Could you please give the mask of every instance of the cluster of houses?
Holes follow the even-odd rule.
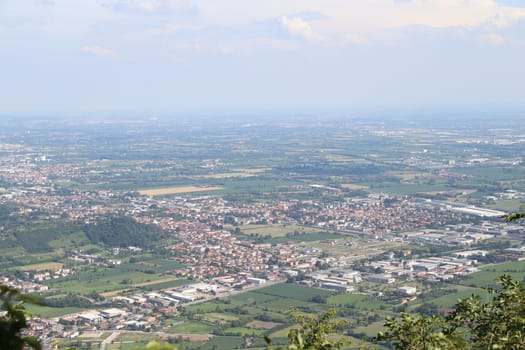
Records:
[[[119,265],[123,262],[119,259],[113,259],[102,257],[96,254],[91,254],[85,253],[81,250],[76,250],[68,254],[68,259],[70,259],[74,262],[84,265],[93,266],[114,267]],[[120,247],[116,252],[114,249],[114,254],[120,252]],[[133,246],[129,248],[134,248]]]
[[[296,224],[334,230],[364,233],[378,236],[395,231],[427,227],[431,223],[445,223],[453,221],[467,221],[468,214],[426,205],[420,201],[406,196],[394,196],[378,194],[371,194],[367,197],[359,198],[347,198],[341,201],[322,203],[309,200],[299,200],[293,199],[268,202],[244,203],[230,203],[219,197],[204,196],[199,198],[143,199],[161,208],[165,208],[166,213],[207,224],[211,226],[221,226],[227,223],[233,225],[266,224]],[[142,217],[147,222],[157,224],[164,229],[173,230],[180,226],[175,219],[165,218],[152,218]]]
[[[58,269],[53,269],[35,273],[32,276],[32,280],[42,282],[40,281],[45,281],[55,279],[66,277],[74,274],[75,270],[74,269],[66,268],[56,268]]]
[[[29,281],[13,278],[2,276],[0,276],[0,285],[4,285],[18,290],[24,293],[32,293],[43,294],[49,292],[49,287],[46,285],[31,281]]]

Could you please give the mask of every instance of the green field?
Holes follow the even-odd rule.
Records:
[[[278,225],[274,224],[262,225],[247,225],[239,226],[242,232],[248,235],[252,234],[267,235],[271,235],[273,238],[284,237],[288,234],[293,234],[295,231],[299,234],[311,234],[325,232],[325,230],[301,226],[293,224],[289,225]]]
[[[520,281],[525,280],[525,261],[512,262],[499,264],[489,265],[482,268],[480,272],[474,273],[459,283],[463,285],[471,286],[480,288],[487,287],[493,287],[497,286],[497,280],[502,274],[507,274]]]
[[[478,166],[480,167],[464,168],[459,168],[455,169],[455,171],[474,176],[475,177],[487,181],[509,181],[507,180],[517,181],[524,178],[524,174],[523,167],[500,167]]]
[[[210,333],[219,328],[217,326],[213,326],[206,323],[194,321],[187,321],[180,323],[175,326],[169,328],[168,331],[169,333],[192,334],[205,334]]]
[[[118,290],[130,289],[137,285],[142,285],[146,284],[143,288],[150,288],[158,279],[160,285],[170,287],[184,284],[186,280],[167,282],[162,281],[171,276],[163,275],[163,272],[180,265],[169,262],[164,265],[158,264],[146,265],[138,263],[124,263],[112,268],[106,268],[102,267],[96,268],[92,268],[74,275],[45,282],[51,287],[66,292],[72,292],[85,295],[93,291],[100,293]]]
[[[393,183],[391,184],[387,183],[379,184],[368,184],[370,188],[368,189],[372,192],[385,192],[390,194],[401,195],[418,194],[416,193],[428,192],[445,191],[450,190],[453,188],[445,184],[435,183],[437,184],[409,184]]]
[[[327,299],[327,303],[333,305],[343,306],[344,305],[359,309],[372,311],[387,310],[391,308],[391,305],[387,304],[369,296],[357,294],[336,294],[338,295],[331,296]]]
[[[360,333],[364,334],[369,337],[373,337],[377,335],[380,332],[385,330],[384,323],[384,321],[377,321],[379,322],[374,322],[369,324],[365,326],[359,326],[354,328],[353,331],[356,334],[360,334]]]
[[[50,318],[63,316],[69,314],[81,312],[86,310],[86,308],[71,307],[67,307],[55,308],[44,306],[38,305],[28,304],[24,306],[32,314],[40,316],[44,318]]]
[[[201,347],[202,350],[226,349],[234,349],[242,346],[243,342],[242,338],[238,337],[224,336],[217,336],[212,339]]]
[[[210,322],[218,324],[224,324],[228,322],[229,321],[234,321],[239,320],[239,317],[231,314],[223,313],[207,313],[203,315],[199,315],[207,322]]]
[[[324,232],[309,233],[294,235],[287,237],[272,238],[267,242],[274,243],[282,243],[293,242],[297,243],[314,242],[322,240],[333,239],[338,239],[344,236],[338,233],[323,231]]]
[[[193,319],[170,328],[170,332],[186,331],[205,332],[213,332],[218,330],[217,323],[221,324],[219,334],[230,335],[227,339],[239,341],[243,335],[255,335],[258,342],[262,342],[262,336],[267,335],[273,339],[285,337],[292,322],[289,311],[292,307],[296,308],[301,312],[312,314],[322,314],[330,308],[338,308],[353,325],[366,323],[372,315],[380,315],[379,319],[393,315],[392,311],[393,305],[375,299],[369,296],[352,294],[336,294],[330,291],[295,284],[284,283],[242,293],[229,297],[185,307],[185,312],[191,314]],[[262,320],[276,323],[272,329],[255,329],[247,324],[258,320]],[[383,321],[379,320],[374,322],[374,329],[380,329]],[[311,301],[316,297],[320,297],[327,302],[317,302]],[[356,340],[353,344],[357,348],[360,341]],[[241,322],[241,325],[232,325],[237,322]],[[194,320],[199,317],[200,321]],[[212,344],[212,340],[207,345]]]
[[[457,303],[459,299],[465,299],[471,297],[473,294],[483,296],[487,294],[480,289],[475,289],[473,290],[467,290],[455,292],[433,299],[429,302],[441,308],[451,308]]]
[[[525,201],[521,200],[503,200],[501,201],[497,201],[496,204],[489,205],[488,207],[492,209],[507,211],[516,212],[520,210],[523,205],[525,205]]]

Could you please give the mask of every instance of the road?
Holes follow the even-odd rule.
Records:
[[[115,331],[101,343],[99,349],[102,350],[106,350],[107,345],[113,342],[120,334],[120,332],[116,331]]]

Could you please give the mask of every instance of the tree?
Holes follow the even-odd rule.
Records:
[[[342,328],[349,323],[345,320],[333,320],[337,313],[335,309],[330,309],[324,314],[317,317],[313,315],[299,313],[296,309],[291,309],[291,315],[292,319],[299,324],[299,328],[290,330],[288,334],[288,343],[285,349],[292,350],[333,350],[340,349],[344,346],[350,343],[344,339],[336,340],[328,339],[329,335],[337,334],[342,332]],[[267,337],[265,337],[269,350],[273,349],[271,340]]]
[[[477,349],[517,350],[525,348],[525,289],[522,283],[507,275],[503,275],[499,280],[500,289],[486,289],[488,296],[487,301],[483,301],[479,295],[474,295],[469,298],[458,301],[453,312],[445,317],[436,316],[412,315],[403,312],[400,319],[387,319],[385,324],[386,332],[379,334],[376,339],[382,341],[389,341],[395,349],[402,350]]]
[[[22,333],[28,326],[26,317],[30,315],[24,307],[24,303],[40,304],[40,301],[36,297],[20,293],[18,290],[8,287],[4,285],[0,285],[0,298],[1,302],[0,321],[0,350],[20,350],[30,348],[40,350],[41,345],[38,339],[32,336],[24,336]]]
[[[518,213],[510,214],[502,216],[503,219],[507,221],[516,221],[525,218],[525,212],[521,212],[523,213]]]
[[[453,333],[443,319],[437,316],[428,316],[421,314],[411,315],[406,312],[402,312],[400,320],[389,318],[385,321],[386,332],[380,332],[376,338],[377,340],[382,341],[386,340],[391,342],[395,349],[402,350],[427,350],[450,349],[468,349],[464,341]]]
[[[525,289],[521,282],[513,280],[511,276],[503,275],[499,280],[502,289],[486,289],[490,300],[484,303],[479,295],[475,295],[467,299],[459,301],[456,305],[456,310],[446,318],[452,327],[466,327],[473,349],[493,349],[510,350],[525,349]]]

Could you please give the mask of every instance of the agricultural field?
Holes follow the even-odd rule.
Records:
[[[189,193],[198,192],[204,192],[221,190],[224,188],[215,186],[206,187],[184,186],[179,187],[170,187],[154,189],[142,190],[138,190],[139,194],[150,196],[159,196],[175,194]]]
[[[236,177],[250,177],[255,176],[259,174],[268,172],[272,170],[271,168],[247,168],[245,169],[234,169],[230,172],[224,173],[218,173],[203,175],[196,176],[197,178],[214,179],[220,179]]]
[[[265,321],[255,320],[246,324],[246,327],[254,329],[262,329],[266,330],[271,329],[278,327],[282,325],[281,323],[271,322]]]
[[[488,265],[484,266],[480,271],[473,274],[460,282],[461,286],[462,285],[480,288],[493,287],[497,286],[497,280],[502,274],[507,274],[520,281],[525,280],[525,261],[516,261],[507,263]]]
[[[516,212],[520,211],[525,204],[525,200],[500,200],[502,201],[498,201],[494,204],[491,204],[487,206],[492,209]]]
[[[170,328],[170,332],[177,333],[181,331],[190,332],[213,333],[227,336],[231,339],[239,339],[243,336],[250,335],[261,341],[263,335],[268,335],[278,343],[284,341],[288,330],[294,325],[290,318],[289,309],[294,307],[301,312],[312,314],[320,314],[333,307],[338,309],[347,318],[352,320],[351,325],[355,327],[368,321],[373,313],[380,315],[380,319],[392,315],[393,305],[379,301],[369,296],[353,294],[339,294],[331,291],[294,284],[284,283],[262,288],[254,291],[244,292],[230,297],[185,307],[181,319],[177,325]],[[358,345],[360,340],[354,339],[354,346]]]
[[[378,242],[364,240],[354,235],[341,235],[339,236],[327,237],[323,239],[331,239],[334,241],[328,242],[323,242],[317,241],[305,242],[304,246],[315,248],[337,256],[342,255],[346,257],[353,257],[354,260],[368,256],[375,256],[391,249],[398,249],[404,245],[393,242],[386,242],[376,243]]]
[[[260,289],[253,293],[285,298],[294,299],[301,301],[307,301],[317,296],[326,297],[333,294],[333,293],[325,290],[307,287],[296,284],[279,284]]]
[[[273,238],[285,237],[288,234],[292,234],[295,232],[302,235],[320,233],[327,231],[315,228],[301,226],[293,224],[285,225],[281,225],[271,224],[263,225],[251,224],[249,225],[243,225],[239,226],[240,230],[245,234],[249,235],[254,234],[264,235],[269,235]]]
[[[341,187],[345,189],[354,190],[365,190],[369,188],[366,186],[356,184],[344,183],[340,185],[342,186]]]
[[[454,188],[446,184],[439,183],[431,184],[420,184],[416,183],[412,184],[404,183],[383,183],[381,184],[370,184],[370,191],[375,192],[385,192],[390,194],[399,195],[405,195],[422,193],[435,192],[448,191]]]
[[[64,264],[62,263],[52,262],[48,262],[46,263],[34,264],[30,265],[20,266],[16,268],[22,271],[35,271],[37,272],[49,270],[52,271],[57,270],[62,268]]]
[[[500,167],[482,166],[477,167],[465,168],[458,168],[454,170],[461,173],[467,174],[476,178],[485,180],[486,181],[519,181],[524,179],[523,167]]]
[[[300,243],[317,242],[323,240],[332,240],[341,238],[342,236],[340,233],[323,230],[316,233],[312,232],[313,233],[303,233],[293,234],[289,236],[274,238],[268,240],[269,243],[285,243],[289,242]]]
[[[85,311],[87,309],[83,307],[61,307],[57,308],[39,305],[29,304],[25,307],[31,314],[46,318],[51,318],[58,317],[69,314]]]
[[[210,325],[203,322],[191,321],[185,321],[167,329],[168,333],[183,334],[208,334],[219,328],[216,326]]]
[[[105,267],[89,268],[67,277],[52,280],[44,282],[52,288],[65,292],[70,292],[85,295],[92,293],[94,291],[107,297],[116,295],[119,292],[142,289],[146,290],[159,287],[168,288],[185,284],[189,281],[166,275],[166,272],[180,267],[181,265],[168,260],[157,259],[152,261],[132,263],[126,263],[113,267]]]
[[[415,301],[410,303],[408,309],[413,311],[423,304],[432,305],[439,309],[444,308],[450,308],[456,304],[459,299],[469,298],[474,294],[479,295],[483,298],[488,298],[488,293],[483,289],[488,288],[498,288],[498,278],[504,274],[510,275],[515,279],[519,281],[525,280],[525,261],[512,262],[486,265],[478,272],[472,274],[465,278],[452,282],[435,286],[426,290],[422,297]],[[435,297],[430,294],[440,289],[439,296]],[[426,296],[427,292],[431,296]]]

